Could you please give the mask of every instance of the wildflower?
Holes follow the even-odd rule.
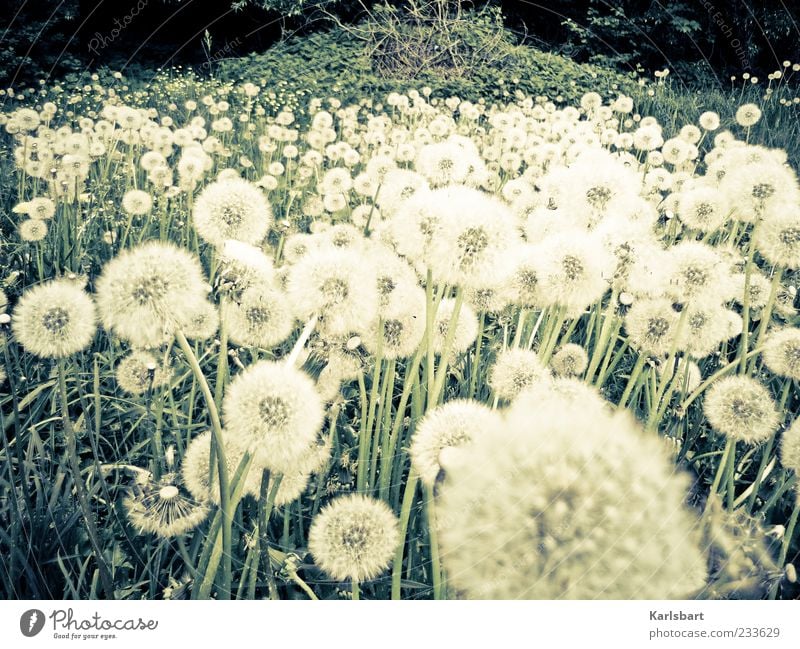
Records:
[[[231,442],[239,447],[258,454],[259,460],[265,467],[282,474],[291,473],[321,428],[323,419],[322,403],[312,380],[301,371],[283,363],[262,361],[249,367],[232,381],[223,403],[223,416]]]
[[[556,376],[561,377],[581,376],[586,369],[589,361],[587,352],[581,346],[574,343],[568,343],[561,347],[553,356],[550,361],[551,368]]]
[[[500,424],[500,416],[482,403],[469,400],[454,400],[428,411],[415,429],[409,451],[412,465],[422,481],[429,486],[433,486],[441,470],[440,457],[443,449],[458,447],[471,443],[474,439]]]
[[[175,476],[167,475],[160,481],[147,480],[144,484],[137,484],[132,495],[126,497],[123,503],[131,524],[141,532],[154,534],[163,538],[170,538],[184,534],[199,526],[206,518],[208,510],[202,505],[183,493],[175,481]]]
[[[147,214],[152,210],[152,197],[145,191],[133,189],[128,191],[123,195],[122,202],[122,206],[124,211],[131,215],[140,216]]]
[[[249,182],[239,178],[216,181],[206,186],[196,199],[193,212],[194,225],[200,237],[215,246],[221,246],[228,238],[255,245],[265,237],[272,223],[272,210],[263,193]]]
[[[676,472],[660,440],[644,435],[629,413],[616,413],[584,407],[580,399],[553,392],[546,399],[519,399],[509,413],[504,424],[477,437],[472,444],[451,451],[443,458],[444,476],[436,501],[442,559],[451,585],[469,599],[555,599],[685,597],[706,582],[706,562],[700,546],[697,522],[684,505],[689,479]]]
[[[436,280],[450,285],[467,284],[479,278],[504,252],[516,239],[514,215],[502,202],[476,190],[461,186],[451,186],[428,193],[430,208],[437,220],[439,230],[431,241],[424,258],[426,266],[430,267]]]
[[[354,494],[340,497],[327,506],[314,518],[309,533],[309,549],[317,565],[334,579],[340,580],[351,579],[357,582],[373,579],[387,568],[400,541],[399,527],[396,517],[385,503],[366,496]]]
[[[154,354],[146,351],[137,350],[132,352],[119,362],[115,371],[115,377],[119,386],[123,391],[133,395],[140,395],[148,390],[168,384],[172,376],[172,370],[160,363]]]
[[[370,267],[365,267],[364,260],[356,258],[346,250],[326,248],[311,251],[295,263],[289,270],[287,296],[296,316],[305,322],[316,314],[321,318],[321,329],[332,335],[341,335],[366,328],[378,306],[377,288],[373,279],[367,279],[375,273]]]
[[[684,241],[669,249],[665,277],[669,283],[666,289],[669,295],[681,303],[691,302],[696,303],[717,299],[720,287],[725,285],[728,275],[717,250],[706,244],[694,241]]]
[[[137,347],[157,347],[172,336],[181,323],[187,321],[197,311],[199,303],[204,302],[208,287],[204,280],[201,266],[197,258],[174,244],[162,242],[148,242],[136,248],[124,251],[107,263],[96,283],[97,304],[104,327]]]
[[[780,452],[781,462],[783,466],[794,471],[795,473],[800,474],[800,418],[797,418],[787,430],[783,432],[781,440]]]
[[[718,432],[732,439],[750,444],[758,444],[768,439],[775,431],[779,424],[779,415],[769,391],[757,380],[748,376],[730,376],[719,379],[712,384],[705,397],[704,412],[711,426]]]
[[[18,227],[20,237],[23,241],[32,242],[37,242],[41,241],[47,236],[48,230],[48,226],[45,221],[33,218],[29,218],[21,222]]]
[[[660,298],[636,301],[631,307],[625,318],[625,328],[631,345],[642,354],[659,357],[668,353],[676,337],[679,317],[669,300]]]
[[[453,358],[465,352],[476,340],[478,333],[478,325],[477,316],[468,305],[462,304],[455,326],[455,332],[452,339],[450,354]],[[451,298],[445,298],[440,303],[434,319],[432,344],[434,351],[438,354],[442,354],[451,324],[451,320],[455,305],[455,300]]]
[[[431,185],[437,187],[455,183],[461,183],[466,179],[470,171],[470,166],[476,157],[468,155],[460,146],[452,142],[443,142],[425,145],[418,152],[415,163],[415,169],[424,176]]]
[[[800,329],[796,327],[786,327],[770,334],[766,339],[764,351],[762,356],[765,366],[776,375],[789,379],[800,380]]]
[[[239,241],[230,239],[225,241],[219,253],[220,265],[220,277],[225,287],[238,291],[242,291],[253,285],[271,285],[275,272],[271,259],[265,255],[262,249]]]
[[[17,341],[30,353],[43,358],[65,358],[85,349],[92,342],[96,329],[96,316],[94,303],[79,285],[67,279],[58,279],[34,287],[25,292],[19,301],[13,313],[12,328]]]
[[[220,501],[220,494],[217,465],[210,463],[212,439],[211,431],[206,431],[193,438],[186,448],[181,467],[181,475],[185,486],[194,499],[201,503],[211,503],[219,505]],[[243,455],[240,449],[233,445],[225,445],[226,463],[229,477],[233,477],[238,467]],[[258,497],[261,476],[251,468],[246,475],[242,493]]]
[[[689,305],[685,320],[685,326],[681,334],[681,339],[678,347],[695,359],[703,358],[713,353],[721,343],[729,338],[729,325],[728,310],[723,307],[712,302]]]
[[[202,341],[211,339],[217,332],[219,328],[220,315],[215,305],[207,300],[199,301],[187,309],[180,322],[179,327],[188,340]]]
[[[678,195],[677,215],[688,227],[703,232],[713,232],[720,228],[730,216],[731,210],[723,192],[713,186],[699,185]]]
[[[756,234],[756,245],[759,252],[769,263],[784,268],[800,268],[800,207],[796,204],[785,204],[773,211],[768,219],[760,224]]]
[[[513,401],[520,392],[547,376],[546,370],[535,352],[531,350],[514,348],[509,348],[500,352],[491,368],[488,383],[496,395],[502,400]]]
[[[556,235],[547,238],[540,248],[538,287],[539,295],[544,306],[559,306],[565,308],[569,316],[573,317],[580,314],[587,306],[600,300],[609,287],[612,260],[606,251],[599,243],[598,239],[590,235],[575,232]]]
[[[285,341],[294,330],[294,318],[283,294],[268,285],[253,285],[243,291],[237,301],[228,298],[222,302],[222,317],[225,323],[230,340],[235,344],[269,349]]]
[[[758,106],[751,103],[740,106],[737,110],[735,116],[736,122],[743,127],[750,127],[756,124],[760,120],[762,113]]]
[[[714,131],[718,129],[720,125],[720,119],[718,114],[712,111],[706,111],[701,114],[698,121],[702,128],[707,131]]]

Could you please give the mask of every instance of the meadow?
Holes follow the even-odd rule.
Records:
[[[227,63],[211,77],[173,69],[134,79],[107,71],[3,95],[0,360],[0,593],[5,598],[537,599],[796,598],[800,459],[800,318],[797,311],[800,228],[796,65],[789,62],[767,80],[731,79],[731,87],[698,94],[672,83],[665,72],[647,83],[583,67],[546,81],[521,69],[491,86],[385,82],[378,88],[344,84],[335,70],[354,61],[346,52],[319,70],[319,84],[291,73],[295,54],[286,51],[277,84],[270,57]]]

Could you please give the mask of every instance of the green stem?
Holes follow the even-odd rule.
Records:
[[[426,485],[424,488],[425,504],[431,557],[431,565],[433,592],[434,600],[439,600],[446,599],[446,591],[442,571],[440,549],[439,547],[435,508],[435,502],[433,497],[432,488]]]
[[[58,380],[62,410],[62,419],[66,441],[67,454],[78,501],[84,520],[89,538],[95,557],[102,586],[107,598],[113,600],[115,596],[112,574],[105,560],[94,518],[82,478],[77,449],[76,435],[69,416],[69,406],[65,362],[62,358],[57,361]]]
[[[635,387],[638,385],[641,374],[647,359],[646,354],[640,354],[637,359],[631,373],[624,391],[620,399],[618,406],[619,409],[626,408],[628,400]]]
[[[434,380],[433,391],[428,400],[428,409],[434,407],[439,401],[448,372],[449,360],[450,354],[455,336],[460,312],[464,297],[464,291],[459,287],[456,291],[456,295],[452,313],[448,321],[447,332],[441,354],[441,359],[440,366]]]
[[[187,360],[205,399],[212,425],[211,430],[217,456],[217,465],[220,493],[220,508],[222,515],[222,554],[223,570],[220,595],[224,599],[229,599],[231,595],[231,589],[232,569],[231,565],[232,533],[232,514],[230,494],[230,486],[224,448],[222,426],[215,400],[207,381],[191,346],[183,333],[179,330],[175,333],[177,341]]]
[[[414,501],[418,480],[416,472],[412,469],[409,473],[406,484],[400,514],[400,535],[401,541],[396,550],[393,564],[392,575],[392,585],[391,598],[394,600],[399,600],[401,595],[401,584],[403,559],[412,506]]]
[[[750,239],[748,243],[748,256],[745,268],[745,282],[743,300],[743,309],[742,313],[743,325],[738,358],[740,374],[745,374],[747,369],[746,365],[747,361],[749,326],[750,304],[750,281],[754,264],[754,257],[756,246],[756,236],[761,220],[759,217],[751,233]]]

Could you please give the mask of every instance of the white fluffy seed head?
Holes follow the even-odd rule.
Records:
[[[710,425],[719,433],[734,440],[750,444],[756,444],[766,441],[778,428],[780,418],[770,392],[757,380],[748,376],[728,376],[717,380],[711,386],[705,396],[704,411]]]
[[[272,223],[272,210],[264,194],[256,187],[247,181],[239,178],[231,178],[213,182],[206,186],[196,198],[193,211],[194,226],[199,236],[210,244],[219,247],[228,239],[233,239],[254,245],[264,239]]]
[[[260,463],[274,471],[282,474],[293,473],[321,429],[324,413],[321,399],[312,380],[303,372],[283,363],[263,361],[249,367],[232,381],[223,403],[223,414],[226,427],[231,443],[257,454]]]
[[[12,329],[17,340],[28,352],[43,358],[65,358],[85,349],[93,340],[96,329],[96,316],[94,303],[78,283],[65,279],[58,279],[36,286],[26,291],[17,304],[12,316]]]
[[[314,518],[309,533],[309,549],[316,563],[325,573],[338,580],[350,579],[360,583],[376,577],[388,567],[400,540],[398,521],[390,509],[385,503],[363,495],[340,496],[327,506]]]
[[[513,348],[504,349],[498,354],[490,371],[488,383],[496,395],[501,399],[508,401],[512,401],[523,391],[548,376],[548,372],[539,359],[537,354],[532,350]]]
[[[503,425],[445,456],[444,478],[437,495],[437,515],[443,562],[454,590],[471,599],[639,599],[687,596],[706,582],[706,561],[701,549],[696,519],[683,504],[689,480],[676,472],[660,440],[644,435],[631,416],[585,407],[580,399],[553,393],[547,398],[517,400]]]
[[[470,443],[476,438],[500,423],[500,418],[498,414],[480,402],[468,400],[454,400],[428,411],[415,429],[409,451],[412,465],[424,483],[430,486],[434,485],[441,469],[440,457],[444,449],[459,447]]]
[[[208,289],[198,258],[171,243],[150,242],[121,253],[107,263],[96,283],[96,300],[102,323],[106,329],[138,347],[149,348],[160,346],[173,335],[176,329],[200,308],[199,304],[205,301]]]

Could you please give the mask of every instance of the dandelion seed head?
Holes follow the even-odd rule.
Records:
[[[375,578],[388,567],[400,540],[399,527],[396,517],[385,503],[366,496],[353,494],[339,497],[326,506],[313,520],[309,534],[309,549],[317,565],[334,579],[341,580],[350,579],[361,582]]]
[[[440,458],[443,449],[457,447],[470,443],[476,438],[500,423],[500,416],[482,403],[470,400],[454,400],[429,410],[414,431],[409,451],[412,465],[424,483],[430,486],[434,485],[441,469]]]
[[[673,308],[671,301],[663,298],[656,298],[637,301],[631,307],[625,318],[625,328],[632,346],[644,354],[657,357],[665,355],[669,350],[677,333],[677,328],[679,316]]]
[[[30,242],[37,242],[41,241],[47,236],[48,230],[47,222],[36,218],[29,218],[19,223],[18,228],[20,237],[23,241]]]
[[[134,216],[142,216],[147,214],[151,211],[153,203],[152,198],[149,193],[142,190],[133,189],[126,192],[122,198],[122,207],[125,212]]]
[[[269,286],[253,285],[242,292],[238,300],[227,299],[222,302],[222,316],[230,339],[233,344],[271,349],[287,339],[293,331],[295,321],[284,294]]]
[[[786,327],[769,334],[765,342],[762,358],[766,367],[776,375],[789,379],[800,380],[800,329],[796,327]]]
[[[144,483],[136,486],[133,493],[125,498],[123,504],[131,524],[142,533],[149,533],[165,538],[171,538],[185,534],[200,525],[207,518],[208,511],[206,507],[192,499],[188,494],[184,495],[174,481],[176,476],[169,474],[160,481],[148,480]]]
[[[750,444],[756,444],[766,441],[775,431],[779,424],[779,415],[772,397],[766,387],[757,380],[748,376],[728,376],[717,380],[711,386],[706,394],[704,404],[704,412],[711,426],[719,433],[734,440]]]
[[[586,369],[589,361],[587,352],[581,346],[574,343],[569,343],[562,346],[552,357],[550,361],[550,366],[554,374],[559,377],[574,377],[582,375]]]
[[[196,198],[193,211],[194,226],[200,238],[215,246],[222,246],[225,240],[233,239],[250,244],[256,244],[263,240],[273,221],[272,210],[265,196],[257,187],[242,179],[229,179],[216,181],[206,186]]]
[[[446,456],[443,481],[437,493],[437,516],[443,560],[451,587],[469,599],[645,599],[653,597],[685,597],[705,583],[706,571],[696,520],[683,504],[689,479],[676,472],[660,440],[644,435],[630,415],[582,407],[581,401],[555,395],[543,401],[518,400],[503,424]]]
[[[522,391],[548,376],[547,371],[533,350],[514,348],[508,348],[498,354],[490,370],[488,384],[499,398],[508,401],[513,401]]]
[[[86,348],[93,340],[96,329],[96,315],[94,303],[78,284],[67,279],[57,279],[28,289],[20,299],[15,308],[11,322],[13,331],[17,340],[28,352],[43,358],[66,358]]]
[[[257,454],[262,465],[279,473],[291,473],[321,429],[323,418],[322,402],[312,380],[301,371],[279,362],[262,361],[249,367],[232,381],[223,403],[223,417],[231,443]]]
[[[121,390],[132,395],[140,395],[148,390],[162,386],[168,383],[172,376],[172,370],[159,361],[153,353],[141,350],[134,350],[119,362],[115,371],[115,378]]]
[[[167,242],[148,242],[136,248],[124,251],[106,263],[96,285],[96,299],[103,326],[108,330],[138,347],[150,348],[159,346],[173,335],[176,328],[199,310],[198,305],[205,301],[208,288],[198,259],[187,251]]]

